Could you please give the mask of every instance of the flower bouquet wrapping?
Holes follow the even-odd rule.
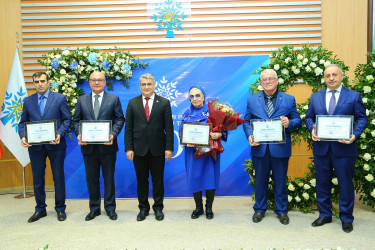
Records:
[[[219,99],[215,99],[208,103],[209,116],[207,120],[212,126],[211,132],[222,132],[231,130],[235,130],[240,125],[244,122],[244,119],[240,119],[240,115],[238,111],[237,114],[230,106],[222,103],[219,103]],[[216,160],[216,152],[222,153],[224,149],[221,143],[221,138],[214,140],[210,138],[210,147],[197,147],[194,154],[194,158],[200,158],[205,156],[210,155]]]

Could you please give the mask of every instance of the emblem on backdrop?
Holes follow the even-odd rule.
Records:
[[[156,82],[155,93],[169,100],[170,101],[171,107],[177,107],[177,104],[176,99],[177,99],[179,95],[181,95],[183,94],[179,92],[177,88],[177,81],[175,82],[167,82],[169,81],[165,79],[165,76],[163,76],[163,79],[158,82],[157,80]]]
[[[166,38],[174,38],[175,36],[174,29],[178,30],[183,29],[182,25],[182,21],[188,16],[191,11],[191,1],[183,1],[175,2],[172,0],[167,0],[163,1],[156,1],[160,3],[155,3],[153,15],[150,18],[157,22],[157,26],[156,31],[162,31],[165,29],[167,30],[166,34]]]

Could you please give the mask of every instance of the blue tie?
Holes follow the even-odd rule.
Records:
[[[330,101],[328,110],[328,114],[331,115],[334,113],[336,106],[336,101],[335,94],[336,90],[331,90],[332,94]]]
[[[46,98],[45,96],[40,96],[39,100],[40,98],[39,106],[40,114],[43,115],[45,106],[45,102]]]

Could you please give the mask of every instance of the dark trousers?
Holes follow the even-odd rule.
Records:
[[[114,177],[116,157],[116,153],[108,154],[109,153],[104,154],[99,152],[95,146],[94,154],[84,154],[83,157],[85,166],[86,178],[89,195],[89,201],[90,213],[100,209],[101,200],[100,187],[100,168],[102,169],[102,173],[104,181],[104,207],[106,212],[111,212],[115,211],[116,207],[115,196],[115,182]]]
[[[136,173],[137,181],[137,192],[140,210],[150,210],[150,205],[148,201],[149,189],[149,173],[151,173],[152,182],[153,190],[153,197],[154,201],[153,208],[154,211],[163,209],[164,189],[164,173],[165,157],[164,155],[158,156],[153,156],[150,151],[144,156],[134,156],[134,164]]]
[[[275,201],[276,205],[275,212],[277,214],[287,214],[288,197],[286,184],[286,180],[288,165],[289,158],[280,158],[272,157],[269,150],[269,145],[267,148],[264,157],[253,157],[253,163],[255,171],[256,184],[255,193],[255,203],[253,208],[255,212],[260,212],[264,213],[267,209],[268,188],[270,173],[272,169],[272,178],[274,182],[274,187]]]
[[[35,212],[41,212],[46,211],[46,206],[47,206],[45,202],[46,198],[45,189],[45,178],[46,158],[48,157],[50,161],[53,176],[55,191],[55,211],[65,211],[66,207],[65,203],[66,195],[64,173],[64,162],[66,151],[65,149],[59,150],[48,150],[43,145],[41,151],[29,151],[31,163],[33,178],[34,191],[36,203]]]
[[[316,172],[316,188],[317,200],[320,217],[325,218],[331,218],[332,214],[331,193],[332,185],[333,169],[334,169],[338,180],[339,192],[339,215],[342,222],[353,222],[354,219],[353,214],[355,194],[353,180],[355,169],[355,163],[356,157],[338,157],[334,155],[330,149],[329,150],[326,156],[318,156],[314,155],[314,159]]]

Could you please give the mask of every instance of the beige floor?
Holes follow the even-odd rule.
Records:
[[[136,222],[137,208],[137,201],[133,199],[117,199],[118,221],[111,221],[104,213],[89,223],[84,220],[88,210],[88,200],[67,200],[67,219],[64,223],[57,221],[53,207],[54,201],[53,197],[54,193],[49,192],[47,196],[47,210],[48,216],[34,223],[27,223],[28,218],[32,215],[35,202],[33,198],[23,199],[14,199],[12,195],[0,195],[0,249],[39,249],[48,244],[50,249],[242,249],[267,249],[272,248],[281,249],[285,248],[294,249],[330,249],[339,247],[345,249],[375,249],[375,214],[370,208],[364,207],[361,203],[356,204],[355,213],[354,231],[350,234],[344,233],[341,229],[341,222],[335,218],[332,223],[319,228],[311,228],[311,222],[319,215],[315,214],[303,214],[298,211],[290,211],[289,215],[291,222],[287,226],[280,224],[273,212],[269,210],[263,221],[258,224],[252,223],[251,219],[253,203],[249,197],[216,197],[214,205],[215,218],[209,221],[204,217],[195,220],[189,219],[193,205],[193,200],[189,198],[170,198],[165,200],[165,220],[160,222],[155,220],[154,215],[150,214],[144,222]]]

